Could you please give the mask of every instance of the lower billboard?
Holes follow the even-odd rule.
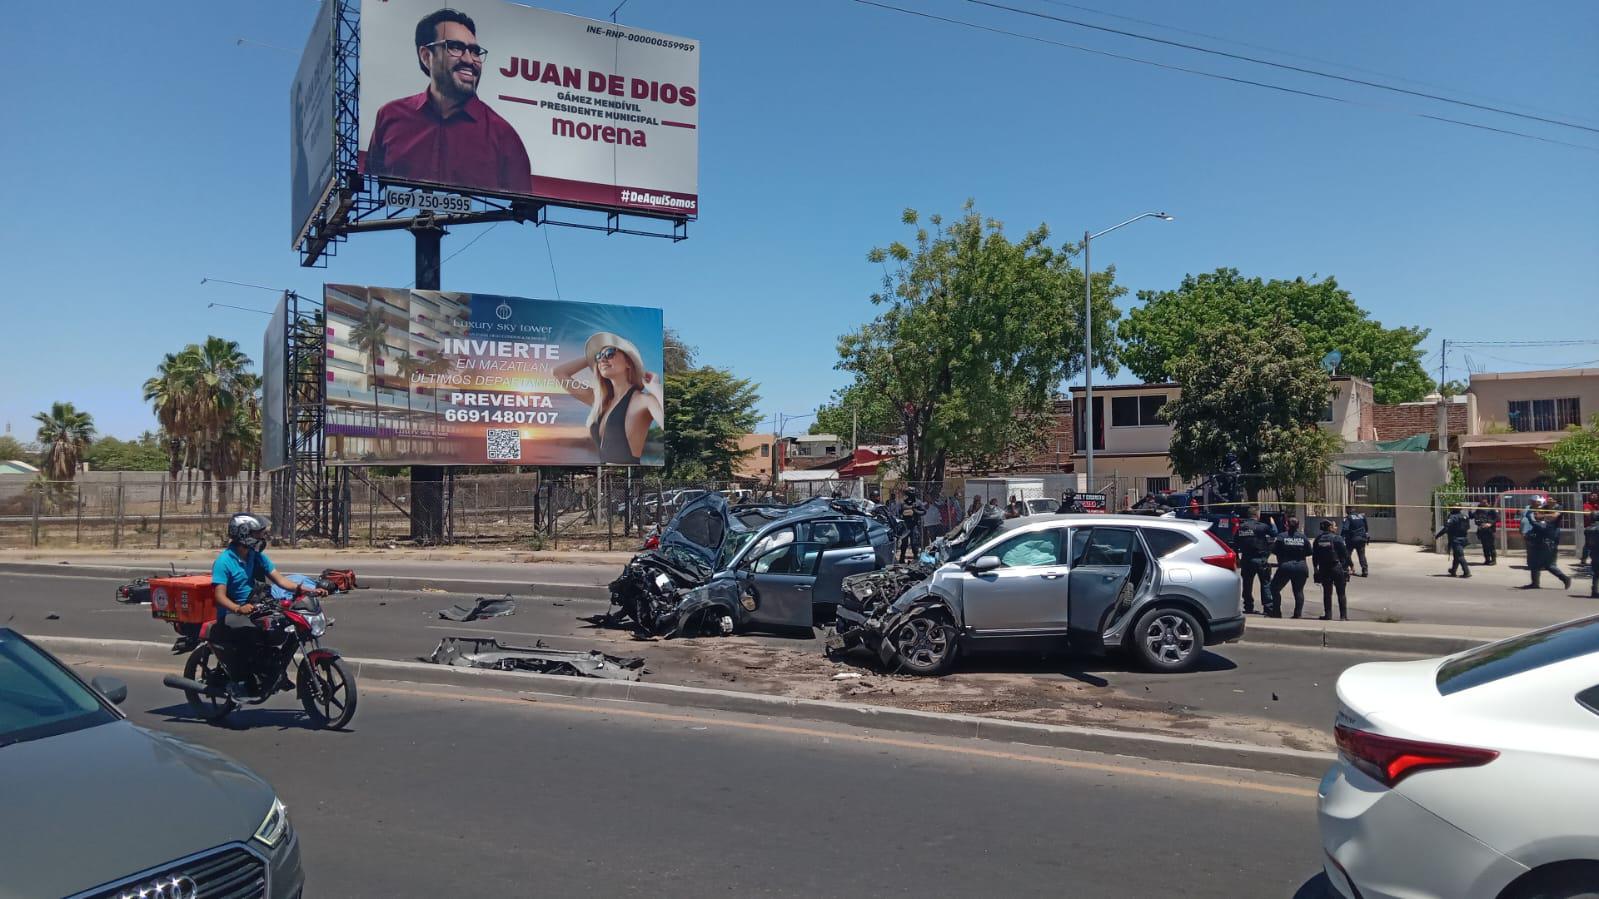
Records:
[[[533,465],[660,465],[664,463],[663,318],[660,309],[452,292],[326,284],[324,294],[327,328],[326,459],[338,464]]]

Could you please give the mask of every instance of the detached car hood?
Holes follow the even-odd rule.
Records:
[[[248,841],[271,808],[273,788],[253,772],[219,754],[121,720],[77,731],[0,748],[0,899],[71,895],[225,843]]]

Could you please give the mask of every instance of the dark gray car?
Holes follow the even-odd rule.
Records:
[[[120,899],[138,897],[289,899],[301,896],[303,882],[297,838],[271,786],[249,769],[213,751],[133,724],[114,706],[126,697],[127,687],[113,677],[95,677],[88,685],[68,668],[11,629],[0,627],[0,835],[0,899],[67,896],[84,899]]]

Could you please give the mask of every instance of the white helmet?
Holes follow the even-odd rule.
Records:
[[[229,520],[227,535],[230,543],[238,543],[258,552],[263,550],[267,543],[267,536],[271,527],[271,521],[265,516],[252,513],[235,513]]]

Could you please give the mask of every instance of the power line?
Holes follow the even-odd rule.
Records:
[[[1006,5],[988,0],[966,0],[967,3],[1164,45],[1294,72],[1461,106],[1599,134],[1599,128],[1559,119],[1518,112],[1500,107],[1472,102],[1369,80],[1351,77],[1286,63],[1282,63],[1178,41]]]
[[[1078,45],[972,22],[904,8],[872,0],[853,0],[859,4],[972,29],[1158,68],[1290,94],[1360,107],[1383,110],[1435,121],[1597,153],[1599,148],[1472,122],[1408,110],[1388,105],[1361,101],[1191,68]]]
[[[1284,57],[1300,59],[1334,66],[1348,70],[1441,90],[1450,90],[1468,96],[1555,115],[1568,115],[1522,102],[1478,94],[1426,81],[1395,74],[1352,65],[1347,63],[1248,42],[1200,31],[1191,30],[1171,25],[1066,2],[1062,0],[1040,0],[1050,5],[1087,12],[1111,18],[1149,26],[1276,54]]]
[[[551,272],[552,280],[558,301],[561,297],[555,263],[547,226],[545,226],[543,230]]]

